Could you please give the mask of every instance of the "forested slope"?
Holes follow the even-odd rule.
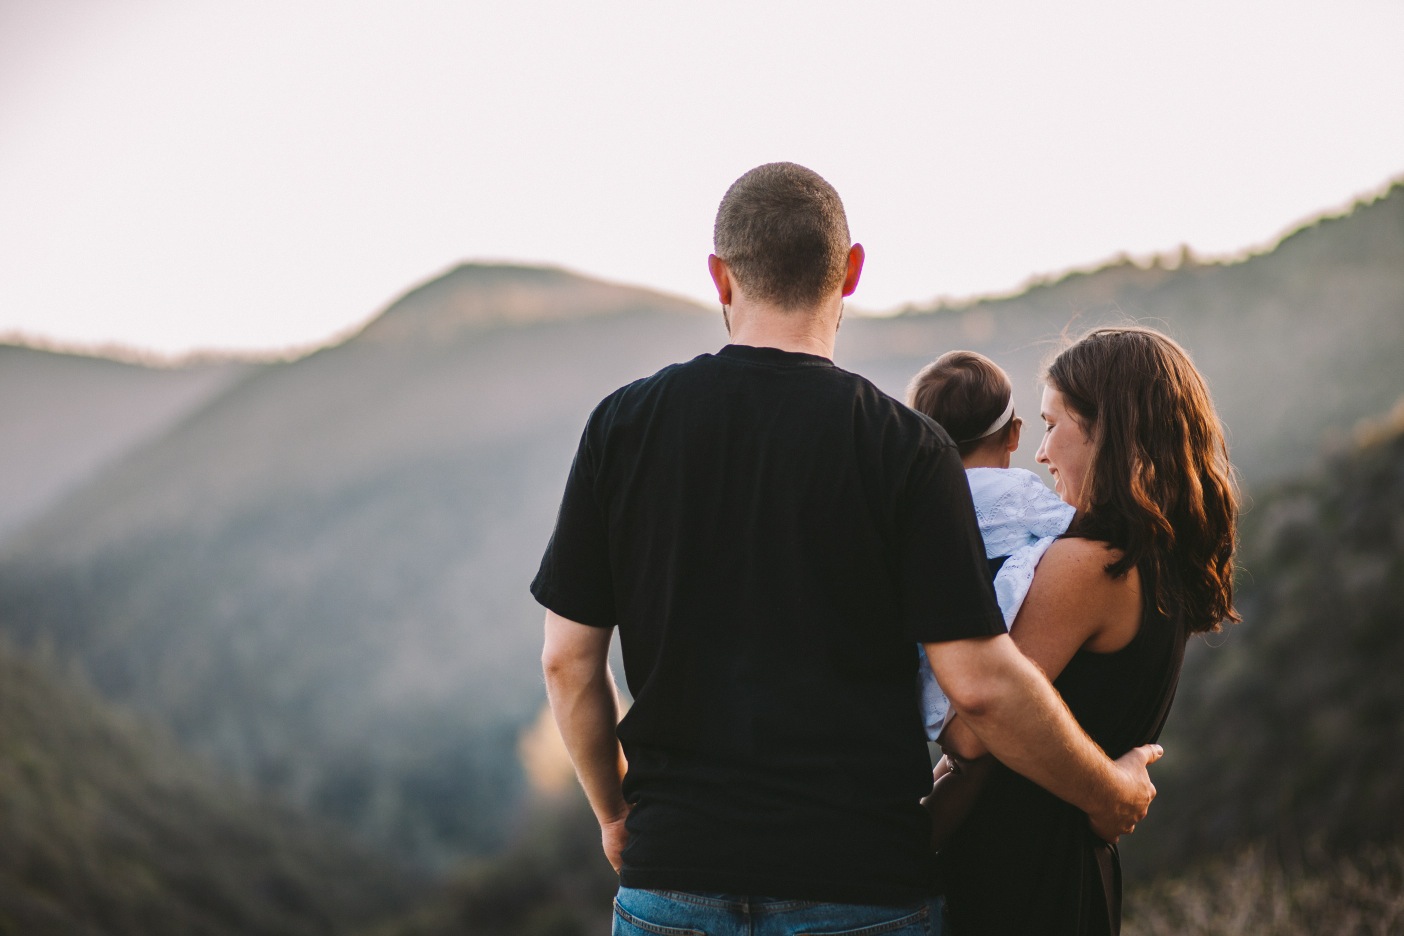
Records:
[[[163,735],[111,710],[89,692],[58,684],[51,674],[0,645],[0,934],[7,936],[185,936],[189,934],[287,936],[345,933],[378,917],[403,910],[419,889],[403,870],[354,846],[345,834],[314,823],[224,780],[179,750]]]
[[[1228,845],[1264,841],[1291,852],[1316,844],[1332,851],[1349,851],[1373,844],[1404,844],[1404,677],[1404,405],[1361,429],[1354,441],[1305,475],[1257,494],[1244,518],[1238,587],[1242,623],[1193,647],[1164,741],[1168,753],[1155,770],[1160,793],[1151,816],[1133,838],[1126,853],[1147,869],[1162,869],[1221,852]]]

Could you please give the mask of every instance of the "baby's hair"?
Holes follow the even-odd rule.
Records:
[[[1012,385],[1006,373],[991,359],[977,352],[957,350],[945,353],[919,371],[908,386],[907,405],[939,422],[956,443],[962,458],[993,441],[1005,442],[1012,427]]]

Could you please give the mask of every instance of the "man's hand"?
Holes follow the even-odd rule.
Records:
[[[603,851],[617,874],[622,866],[622,851],[628,842],[629,834],[625,825],[629,812],[627,808],[624,812],[609,820],[604,821],[601,825],[601,831]]]
[[[1122,834],[1130,834],[1147,813],[1156,792],[1146,769],[1163,755],[1163,748],[1156,743],[1135,748],[1113,762],[1113,768],[1121,777],[1118,800],[1107,803],[1103,809],[1088,814],[1093,833],[1109,843],[1116,843]]]

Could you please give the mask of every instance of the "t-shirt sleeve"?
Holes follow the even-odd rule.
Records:
[[[996,635],[1006,630],[997,604],[965,472],[954,447],[946,445],[924,449],[911,468],[898,515],[900,546],[899,568],[903,625],[908,636],[919,643],[928,643]]]
[[[531,586],[531,593],[539,603],[562,617],[585,625],[608,628],[615,626],[615,608],[604,507],[599,502],[593,436],[598,409],[583,434],[569,472],[555,527]]]

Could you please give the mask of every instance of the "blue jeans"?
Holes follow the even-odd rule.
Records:
[[[874,906],[714,894],[695,894],[621,887],[615,900],[612,936],[939,936],[942,932],[942,900],[938,896],[900,906]]]

